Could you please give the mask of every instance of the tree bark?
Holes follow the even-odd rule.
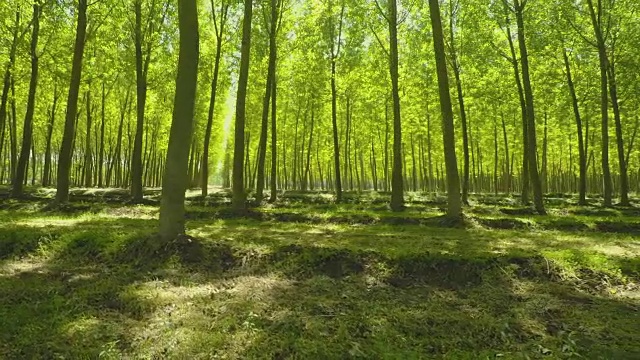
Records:
[[[518,36],[522,68],[522,78],[526,104],[528,152],[528,162],[530,179],[534,195],[534,204],[537,212],[542,215],[546,214],[543,199],[542,187],[538,170],[537,159],[537,150],[533,93],[530,80],[528,54],[526,46],[524,22],[523,17],[524,5],[520,5],[520,0],[514,0],[514,5],[516,12],[516,17],[518,28]]]
[[[257,174],[257,179],[255,200],[258,205],[263,201],[263,194],[265,183],[265,170],[267,143],[267,138],[269,125],[268,121],[269,117],[269,112],[270,98],[273,88],[272,84],[274,80],[276,61],[276,32],[278,13],[277,15],[278,0],[271,0],[271,21],[268,27],[269,37],[269,54],[267,78],[262,112],[261,132],[259,144],[259,154]]]
[[[77,113],[79,90],[82,72],[82,63],[84,52],[87,23],[87,0],[78,0],[77,25],[70,83],[65,120],[65,124],[58,164],[57,177],[57,189],[55,202],[59,204],[68,202],[71,164],[73,147],[73,140],[75,136],[75,122]]]
[[[208,193],[209,163],[209,152],[212,128],[214,117],[220,63],[222,51],[222,45],[224,30],[228,14],[229,4],[223,1],[220,10],[220,19],[218,24],[216,18],[214,0],[211,0],[212,18],[214,23],[216,38],[216,49],[210,97],[207,122],[205,133],[202,158],[201,179],[202,196],[206,197]]]
[[[392,85],[392,89],[394,124],[393,160],[392,183],[392,190],[390,207],[392,211],[402,211],[404,208],[404,199],[403,195],[404,189],[403,185],[402,152],[402,138],[401,119],[399,90],[398,55],[397,24],[398,24],[397,15],[397,5],[396,0],[389,0],[389,20],[388,18],[390,41],[389,61],[390,67],[390,74]]]
[[[566,49],[563,49],[563,54],[568,86],[572,102],[573,111],[575,117],[577,130],[579,151],[579,171],[580,175],[579,184],[579,205],[586,205],[587,168],[586,157],[586,150],[584,142],[582,122],[580,114],[579,106],[572,77],[570,63]]]
[[[448,197],[447,212],[447,217],[455,221],[459,220],[462,215],[462,204],[460,194],[460,182],[457,163],[455,147],[455,137],[451,99],[449,89],[449,82],[446,64],[444,40],[439,4],[439,0],[429,0],[430,15],[433,34],[435,58],[437,69],[439,92],[442,116],[442,125],[444,149],[444,156],[446,169]]]
[[[250,57],[251,37],[252,3],[253,0],[244,0],[244,10],[241,51],[241,60],[236,103],[235,134],[233,169],[233,197],[232,202],[233,208],[237,211],[246,211],[246,196],[244,184],[244,173],[243,158],[244,160],[246,103],[247,87]]]
[[[599,61],[601,86],[601,134],[602,140],[601,155],[603,183],[603,194],[604,206],[612,206],[612,197],[613,187],[609,164],[608,107],[608,76],[607,72],[608,68],[608,62],[606,46],[602,29],[601,19],[603,15],[600,0],[598,3],[598,10],[595,9],[592,0],[587,0],[591,20],[597,44]]]
[[[161,200],[159,220],[159,231],[161,239],[166,242],[171,240],[184,233],[185,229],[184,203],[185,193],[188,185],[187,164],[189,153],[189,145],[193,132],[194,114],[198,69],[199,45],[197,0],[178,0],[178,10],[180,45],[173,116],[167,153],[165,170],[162,187],[163,191]]]
[[[30,48],[31,62],[31,77],[30,81],[27,105],[24,122],[22,144],[20,155],[17,166],[16,179],[13,184],[11,195],[15,197],[21,196],[23,192],[23,184],[27,169],[27,165],[33,141],[33,122],[36,97],[38,80],[39,61],[37,50],[40,26],[40,18],[41,10],[38,2],[34,2],[33,6],[32,27],[32,35]],[[33,163],[35,167],[35,157]]]
[[[334,160],[335,173],[334,175],[335,181],[336,203],[340,203],[342,200],[342,185],[340,167],[340,155],[338,131],[337,120],[337,101],[336,78],[336,65],[337,59],[340,53],[343,21],[345,6],[344,1],[341,10],[337,44],[337,49],[334,35],[335,29],[333,21],[333,14],[331,14],[331,85],[332,107],[332,122],[333,138]],[[330,11],[332,2],[330,4]]]

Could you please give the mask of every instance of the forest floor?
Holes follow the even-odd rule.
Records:
[[[153,235],[158,223],[157,191],[149,190],[147,205],[127,205],[124,190],[73,189],[70,206],[51,212],[44,207],[54,190],[33,188],[24,200],[8,200],[7,189],[0,189],[0,359],[160,358],[191,359],[343,359],[350,358],[395,359],[443,358],[458,359],[528,359],[545,358],[640,359],[640,206],[626,208],[578,207],[571,196],[548,197],[549,215],[540,217],[517,205],[516,198],[476,195],[467,211],[467,226],[449,229],[439,225],[444,197],[407,194],[408,206],[403,214],[388,211],[386,194],[348,194],[345,205],[333,205],[330,194],[288,192],[278,203],[253,210],[243,219],[230,214],[228,194],[218,190],[205,199],[190,193],[187,211],[188,237],[160,246]]]

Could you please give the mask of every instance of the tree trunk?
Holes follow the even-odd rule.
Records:
[[[233,198],[232,202],[235,210],[242,211],[246,211],[246,195],[244,185],[244,169],[243,162],[244,156],[245,136],[246,98],[250,56],[251,36],[252,4],[253,0],[244,0],[244,11],[241,52],[241,60],[236,103],[235,134],[233,169]]]
[[[105,127],[105,108],[106,96],[105,85],[103,81],[102,86],[101,113],[100,137],[98,153],[98,164],[97,168],[98,176],[98,187],[103,187],[103,177],[104,163],[104,159]]]
[[[435,58],[437,69],[439,92],[442,115],[442,125],[444,149],[444,155],[446,170],[448,198],[447,217],[453,220],[457,220],[461,218],[462,214],[462,204],[460,194],[460,181],[458,171],[455,147],[455,137],[451,99],[449,89],[449,82],[446,64],[444,38],[442,27],[439,4],[439,0],[429,0],[430,15],[433,34]]]
[[[131,164],[131,194],[133,202],[141,202],[143,198],[143,176],[142,145],[144,129],[144,121],[147,92],[147,77],[151,54],[151,41],[147,38],[147,53],[143,55],[142,48],[143,37],[142,30],[142,12],[141,8],[142,0],[137,0],[134,2],[135,20],[135,29],[136,77],[136,93],[137,97],[136,110],[136,127]],[[148,25],[151,29],[153,20],[150,17]],[[154,16],[150,14],[149,17]]]
[[[462,184],[462,203],[465,205],[469,205],[468,198],[470,177],[469,162],[469,143],[467,125],[467,121],[465,105],[460,75],[460,66],[455,45],[455,31],[457,16],[453,1],[450,1],[450,37],[451,59],[456,85],[457,94],[460,110],[460,117],[462,129],[463,147],[464,159]]]
[[[511,190],[511,180],[510,161],[508,141],[506,126],[504,115],[502,112],[501,118],[503,134],[503,138],[505,153],[505,162],[504,166],[505,178],[505,191],[508,195]]]
[[[271,108],[271,172],[270,191],[270,195],[269,202],[272,203],[277,200],[277,134],[277,87],[277,78],[274,70],[273,80],[272,85],[272,92],[271,99],[272,103]]]
[[[201,179],[202,196],[205,197],[208,195],[209,164],[209,152],[212,128],[214,117],[220,62],[221,57],[224,28],[227,19],[229,4],[223,2],[220,9],[220,17],[219,26],[216,20],[215,3],[211,0],[212,17],[214,24],[216,36],[216,49],[210,97],[207,122],[205,133],[202,158]]]
[[[3,82],[3,88],[0,100],[0,131],[3,135],[0,139],[0,152],[4,147],[4,135],[6,127],[8,97],[10,89],[12,76],[12,72],[15,62],[15,57],[17,49],[20,20],[20,12],[16,10],[14,29],[12,36],[11,46],[9,52],[9,59],[6,65]],[[13,179],[13,173],[11,170],[10,175]]]
[[[265,170],[267,143],[267,138],[269,125],[268,121],[269,117],[269,112],[270,98],[272,91],[272,84],[274,79],[276,63],[276,45],[277,9],[278,4],[277,0],[271,0],[271,16],[269,28],[269,53],[268,68],[266,86],[263,104],[262,115],[261,132],[259,146],[259,155],[257,173],[256,196],[256,203],[261,203],[263,199],[263,192],[265,184]]]
[[[307,145],[306,164],[304,172],[303,185],[303,190],[307,190],[307,187],[309,176],[311,161],[310,162],[313,139],[315,110],[315,104],[312,104],[311,109],[311,119],[310,132],[309,141]]]
[[[51,161],[52,163],[51,154],[51,149],[52,143],[51,143],[55,121],[57,107],[58,97],[57,83],[54,87],[53,104],[50,110],[49,121],[47,128],[46,147],[45,145],[44,165],[42,186],[47,187],[51,184],[52,180]]]
[[[622,131],[621,117],[620,112],[618,98],[616,77],[615,68],[615,59],[612,54],[608,69],[609,87],[610,94],[614,115],[616,139],[617,150],[620,174],[620,197],[621,195],[620,205],[624,206],[628,206],[630,205],[628,193],[629,193],[629,184],[627,166],[625,158],[624,143]]]
[[[89,89],[86,94],[86,127],[85,146],[83,167],[84,173],[84,186],[88,188],[92,186],[92,160],[91,137],[92,118],[91,103],[91,95],[90,88],[91,84],[88,84]]]
[[[598,50],[601,84],[601,127],[602,145],[601,149],[602,157],[602,170],[604,191],[603,195],[604,201],[604,206],[612,206],[612,196],[613,188],[609,164],[609,149],[608,126],[608,63],[606,46],[602,29],[601,19],[603,15],[599,0],[597,10],[594,8],[592,0],[587,0],[590,16],[596,39]]]
[[[528,157],[529,173],[534,195],[534,204],[538,213],[542,215],[546,214],[543,201],[542,187],[538,171],[537,158],[537,150],[533,93],[531,86],[529,70],[528,54],[525,39],[525,31],[523,17],[524,6],[521,6],[520,0],[514,0],[514,4],[518,28],[518,36],[522,66],[522,74],[523,86],[525,94],[527,122]]]
[[[75,123],[77,112],[79,90],[82,72],[82,63],[84,51],[87,23],[87,0],[78,0],[78,16],[71,75],[66,112],[64,132],[59,157],[57,176],[57,190],[55,200],[56,203],[64,203],[68,202],[69,196],[69,189],[70,175],[73,146],[73,140],[75,136]]]
[[[527,106],[522,83],[520,76],[520,72],[514,44],[512,38],[509,17],[507,14],[506,19],[506,23],[507,37],[510,49],[511,56],[510,60],[512,64],[516,83],[518,90],[519,100],[521,109],[523,150],[522,165],[522,174],[521,178],[522,182],[521,187],[521,201],[523,205],[529,205],[529,179],[528,150],[529,148],[527,112]]]
[[[23,183],[26,174],[28,161],[33,140],[33,121],[39,70],[37,49],[40,25],[40,15],[41,11],[38,2],[34,2],[33,7],[33,15],[32,19],[33,27],[30,49],[31,61],[31,77],[30,81],[27,105],[24,122],[22,144],[20,155],[17,166],[16,179],[13,184],[11,195],[15,197],[21,196],[23,192]],[[33,163],[35,167],[35,152],[34,154]]]
[[[188,185],[187,166],[189,151],[188,145],[191,141],[193,131],[194,115],[198,69],[199,45],[197,0],[178,0],[178,12],[180,41],[178,67],[173,116],[167,153],[165,171],[163,179],[159,221],[159,231],[161,239],[165,242],[169,241],[184,233],[185,229],[184,203],[185,193]]]
[[[336,65],[337,59],[340,53],[342,28],[345,8],[345,4],[343,1],[341,9],[339,28],[338,32],[337,47],[334,34],[335,30],[335,26],[333,22],[333,14],[331,14],[331,22],[330,26],[331,34],[331,85],[332,107],[332,121],[333,141],[334,157],[335,175],[334,173],[335,181],[336,203],[340,203],[342,200],[342,186],[340,168],[340,156],[338,130],[337,119],[337,101],[336,78]],[[331,4],[328,9],[331,10]]]
[[[397,5],[396,0],[389,0],[389,16],[388,20],[390,43],[389,62],[392,87],[394,126],[393,160],[392,183],[392,190],[390,208],[394,211],[400,211],[404,209],[403,186],[403,180],[402,176],[403,172],[402,165],[402,140],[401,119],[400,106],[398,65],[397,14]]]

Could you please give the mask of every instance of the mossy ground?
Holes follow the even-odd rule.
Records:
[[[122,191],[75,191],[70,206],[53,211],[43,209],[50,191],[34,191],[23,201],[0,199],[0,358],[81,358],[274,359],[344,359],[348,358],[395,359],[445,358],[456,359],[508,358],[513,359],[557,358],[640,359],[640,209],[632,208],[578,207],[571,198],[550,199],[550,216],[533,216],[509,197],[475,196],[465,226],[449,229],[432,220],[442,214],[442,197],[410,194],[407,211],[398,214],[387,211],[384,195],[372,194],[347,194],[347,204],[335,205],[325,193],[290,193],[279,202],[250,212],[245,219],[232,217],[225,192],[216,192],[207,198],[190,197],[187,225],[189,236],[161,246],[154,236],[158,211],[151,191],[147,205],[125,205]]]

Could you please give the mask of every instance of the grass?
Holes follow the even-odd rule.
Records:
[[[351,358],[390,359],[446,358],[451,359],[526,359],[547,358],[640,359],[640,259],[640,246],[633,209],[606,210],[563,204],[551,208],[549,216],[531,216],[493,197],[485,206],[480,198],[470,210],[470,223],[465,228],[444,228],[428,220],[440,214],[438,199],[425,199],[416,194],[405,214],[391,214],[374,194],[336,207],[323,196],[298,194],[242,219],[227,217],[224,195],[215,194],[206,200],[194,198],[188,209],[188,232],[191,236],[160,246],[153,236],[157,223],[157,207],[150,205],[124,205],[115,200],[106,201],[108,194],[78,194],[83,196],[62,212],[43,211],[41,200],[3,201],[0,217],[0,358],[135,359],[169,358],[184,359],[340,359]]]

